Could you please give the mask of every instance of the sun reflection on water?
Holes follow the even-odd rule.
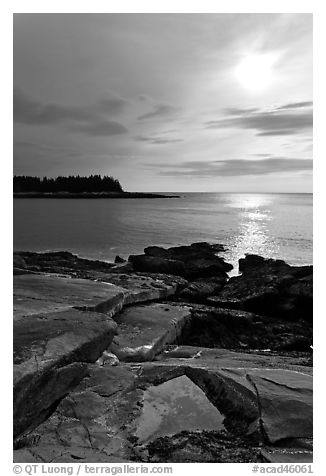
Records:
[[[231,194],[227,196],[228,206],[232,208],[246,209],[246,210],[254,208],[259,209],[259,208],[268,206],[272,204],[272,196],[256,194],[241,194],[237,195],[235,194]]]
[[[238,270],[238,259],[248,253],[258,254],[266,257],[268,256],[272,257],[277,255],[279,251],[279,247],[276,241],[271,235],[269,227],[269,223],[272,219],[272,214],[269,206],[271,203],[271,197],[264,195],[244,195],[234,196],[229,197],[230,201],[228,204],[230,207],[238,209],[238,233],[232,237],[232,242],[230,248],[225,254],[225,258],[230,260],[235,267],[233,274],[237,274]]]

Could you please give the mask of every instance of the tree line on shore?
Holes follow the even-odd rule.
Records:
[[[88,176],[78,176],[59,176],[55,178],[28,176],[14,176],[13,183],[13,189],[14,193],[33,192],[44,193],[67,192],[71,193],[94,192],[124,192],[119,181],[111,176],[92,175]]]

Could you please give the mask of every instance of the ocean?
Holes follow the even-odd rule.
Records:
[[[293,265],[312,264],[313,243],[312,238],[312,211],[313,199],[312,194],[260,194],[238,193],[180,193],[181,198],[163,199],[14,199],[14,250],[46,251],[65,250],[87,258],[113,261],[116,255],[127,258],[129,254],[141,253],[145,247],[150,245],[173,246],[202,241],[224,244],[226,248],[225,259],[235,265],[240,257],[248,253],[255,253],[265,257],[282,259]]]

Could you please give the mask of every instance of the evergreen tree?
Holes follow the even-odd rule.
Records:
[[[42,178],[29,176],[14,176],[13,183],[13,189],[14,193],[25,192],[49,193],[58,192],[80,193],[85,192],[122,192],[123,190],[119,181],[111,176],[92,175],[90,176],[59,176],[54,179],[45,177]]]

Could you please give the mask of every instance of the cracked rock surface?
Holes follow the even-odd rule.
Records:
[[[227,273],[232,267],[218,255],[224,250],[223,245],[196,244],[171,248],[149,247],[140,255],[115,264],[83,259],[66,252],[50,253],[14,253],[14,458],[15,462],[188,462],[308,462],[312,459],[312,267],[293,267],[280,260],[269,260],[250,254],[238,263],[242,275],[228,279]],[[195,429],[185,423],[200,398],[223,418],[223,426]],[[192,383],[177,394],[178,382],[184,378]],[[140,440],[139,423],[146,426],[147,440]],[[177,433],[173,433],[167,422],[172,420]]]

